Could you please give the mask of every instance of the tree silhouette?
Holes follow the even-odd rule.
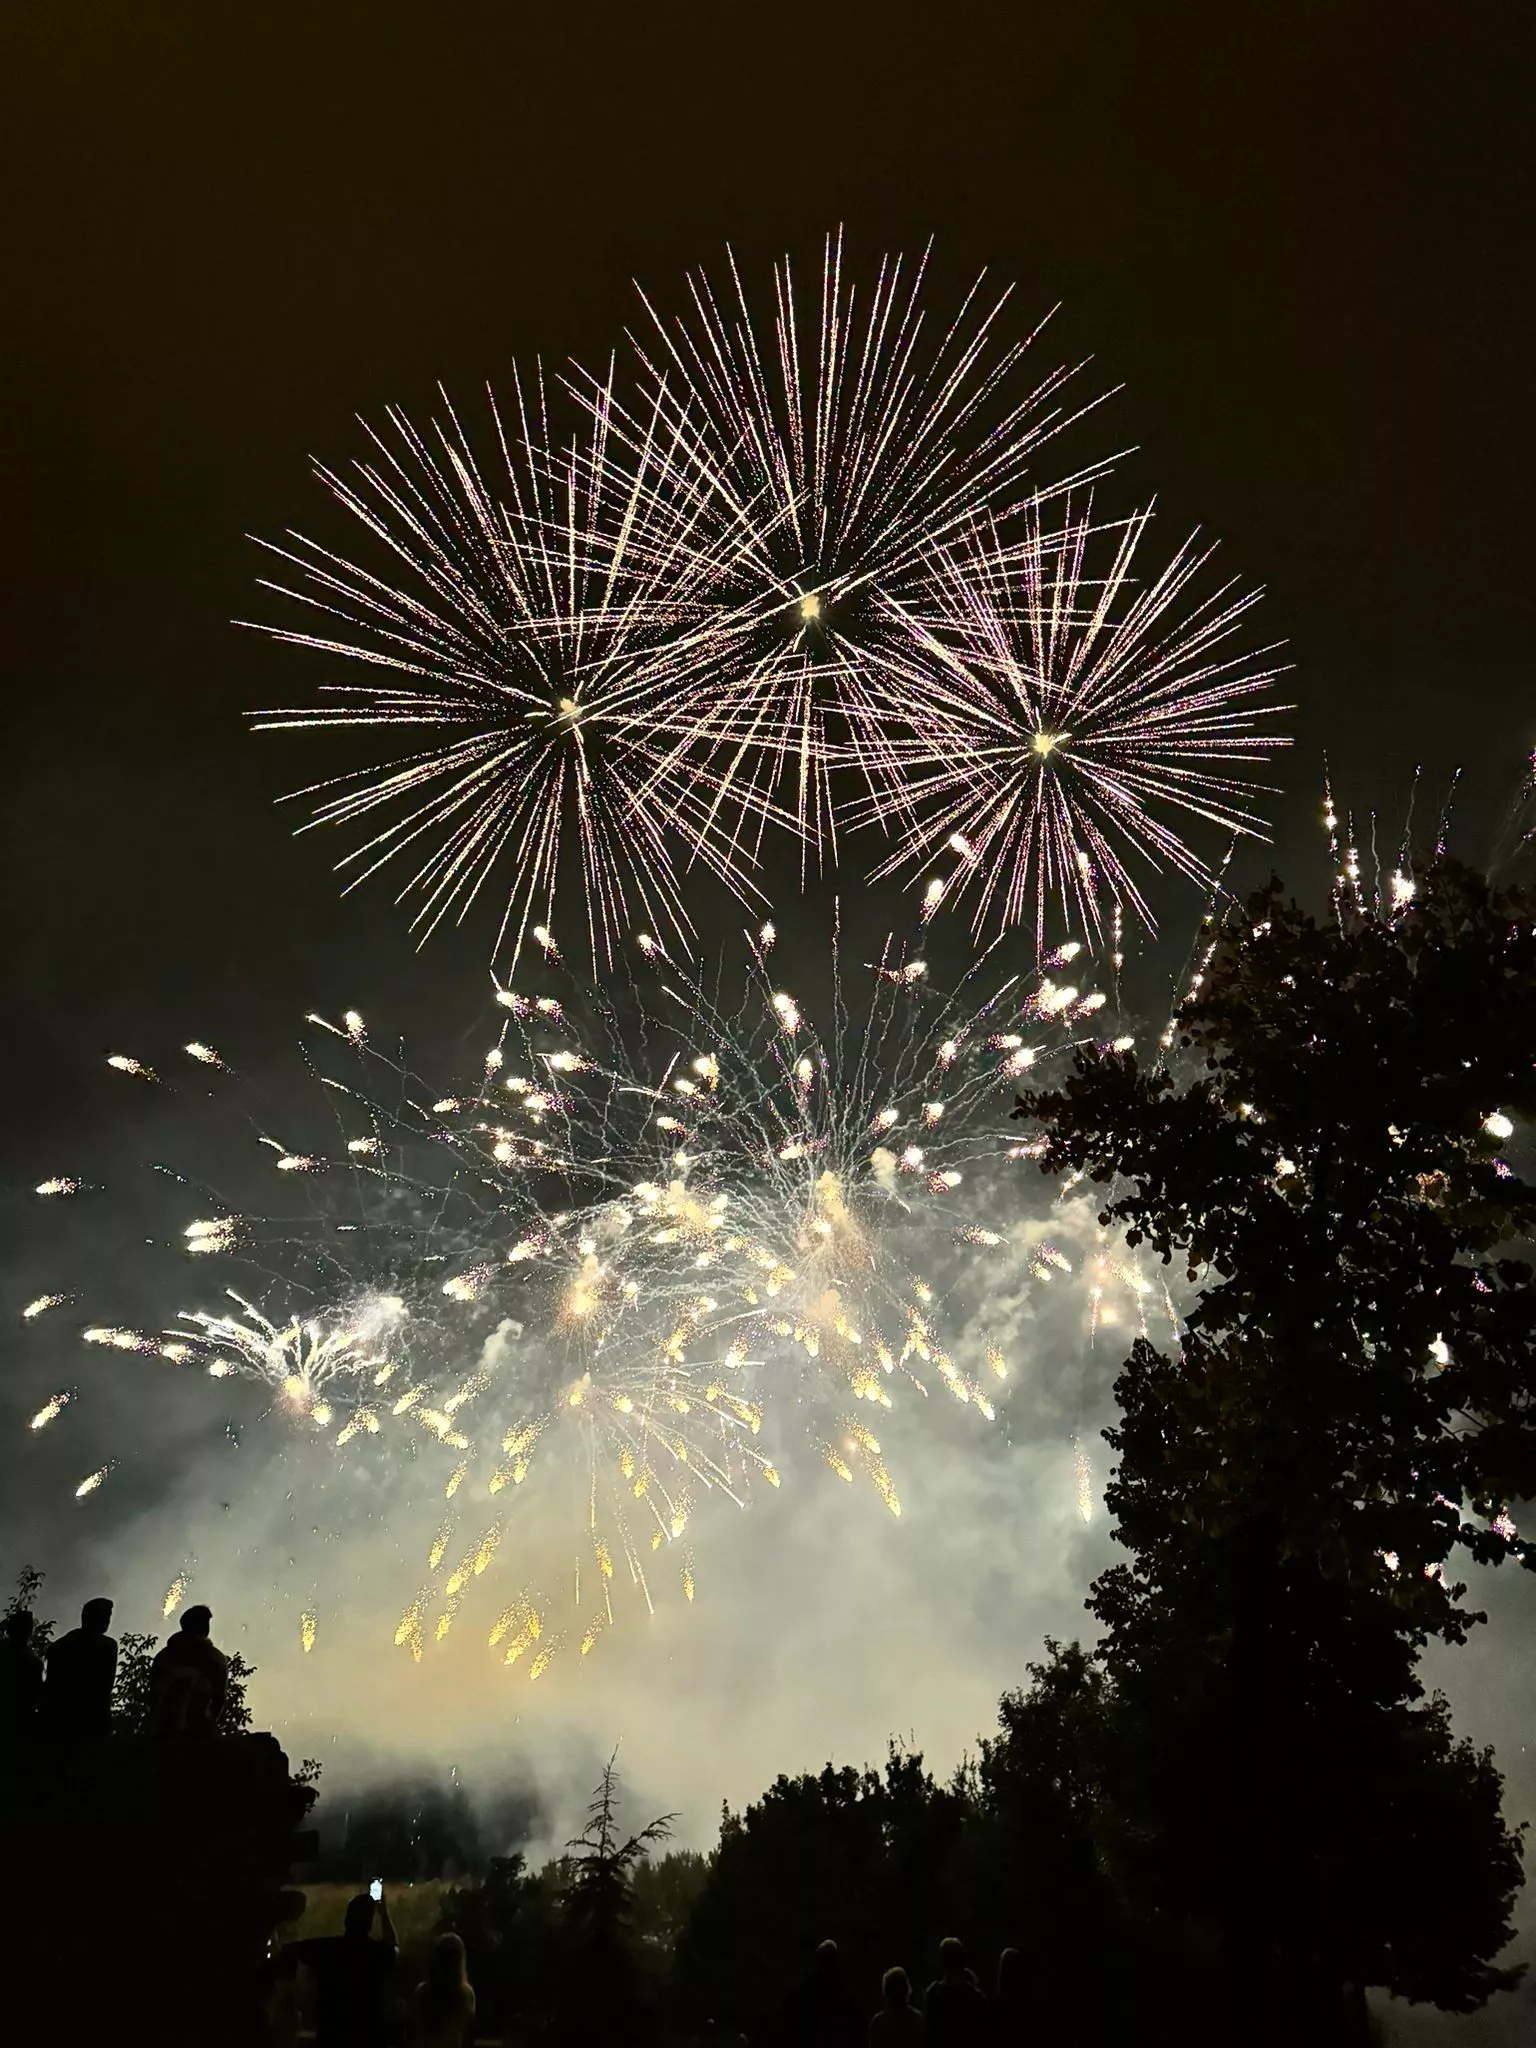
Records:
[[[1046,1640],[1044,1661],[1028,1665],[1029,1686],[1004,1693],[999,1703],[999,1732],[983,1739],[959,1778],[969,1816],[950,1875],[947,1917],[986,1953],[1014,1947],[1023,1955],[1033,2021],[1045,2039],[1068,2030],[1078,2039],[1094,2039],[1126,1947],[1124,1930],[1114,1925],[1101,1841],[1109,1811],[1112,1690],[1101,1666],[1079,1645]]]
[[[1332,2023],[1339,1984],[1375,1982],[1464,2009],[1504,1981],[1495,1967],[1518,1877],[1518,1845],[1502,1826],[1493,1763],[1451,1742],[1443,1703],[1424,1704],[1413,1666],[1430,1635],[1460,1643],[1477,1616],[1443,1569],[1457,1551],[1485,1563],[1534,1558],[1506,1514],[1507,1503],[1536,1492],[1536,1291],[1529,1254],[1536,1194],[1499,1152],[1536,1105],[1536,903],[1440,860],[1405,907],[1317,924],[1272,886],[1224,926],[1205,983],[1179,1016],[1178,1054],[1191,1079],[1121,1054],[1084,1051],[1062,1089],[1022,1095],[1014,1113],[1039,1120],[1045,1171],[1075,1170],[1108,1189],[1102,1214],[1202,1283],[1178,1360],[1139,1343],[1118,1382],[1120,1468],[1107,1500],[1131,1556],[1094,1587],[1121,1735],[1126,1871],[1224,1933],[1234,1982],[1276,2017],[1271,1980],[1296,1988],[1314,2033]],[[1396,1871],[1369,1878],[1413,1813],[1429,1839],[1476,1841],[1460,1909],[1431,1932]]]
[[[570,2039],[600,2038],[606,2028],[639,2028],[641,2017],[641,1986],[632,1939],[635,1872],[646,1851],[669,1838],[674,1814],[658,1817],[630,1836],[622,1836],[615,1817],[619,1801],[616,1754],[608,1762],[588,1808],[587,1827],[567,1845],[569,1862],[560,1896],[563,1918],[563,1966],[558,2007],[558,2031]]]
[[[483,2024],[505,2030],[516,2013],[529,2014],[546,1996],[550,1952],[555,1942],[557,1901],[551,1894],[551,1886],[528,1873],[521,1853],[492,1858],[480,1882],[456,1886],[445,1895],[437,1932],[455,1931],[465,1943],[469,1978],[476,1990],[479,2017]]]
[[[45,1575],[34,1567],[26,1566],[18,1573],[14,1590],[4,1610],[6,1617],[29,1611],[34,1617],[30,1641],[33,1649],[40,1654],[45,1654],[52,1637],[54,1622],[37,1614],[37,1603]]]
[[[676,1977],[681,2004],[695,2023],[710,2017],[757,2038],[795,2037],[795,1999],[818,1944],[835,1939],[850,1984],[873,2005],[881,1971],[901,1959],[916,1973],[933,1956],[950,1914],[949,1871],[968,1817],[964,1791],[937,1785],[918,1754],[891,1745],[884,1771],[827,1765],[820,1773],[780,1778],[742,1814],[723,1813],[720,1842],[678,1947]]]

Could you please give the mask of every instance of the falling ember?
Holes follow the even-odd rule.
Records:
[[[82,1499],[96,1491],[103,1483],[111,1468],[109,1464],[101,1467],[81,1481],[75,1490],[75,1498]]]
[[[168,1619],[174,1614],[184,1598],[188,1587],[188,1577],[184,1574],[179,1574],[172,1582],[165,1595],[162,1607],[162,1617]]]
[[[53,1196],[70,1195],[80,1192],[85,1184],[80,1180],[66,1176],[57,1176],[38,1184],[34,1192],[41,1196]]]
[[[306,1611],[300,1617],[299,1627],[300,1639],[303,1653],[307,1655],[313,1650],[317,1631],[317,1617],[313,1611]]]
[[[1514,1126],[1512,1120],[1500,1111],[1494,1111],[1483,1120],[1482,1128],[1485,1134],[1496,1141],[1502,1142],[1513,1136]]]
[[[1074,1465],[1076,1484],[1076,1501],[1077,1511],[1084,1524],[1092,1522],[1095,1508],[1093,1478],[1090,1462],[1082,1445],[1078,1442],[1074,1447]]]
[[[62,1391],[53,1395],[30,1419],[28,1427],[33,1431],[40,1430],[57,1417],[73,1398],[69,1391]]]
[[[148,1082],[154,1082],[159,1078],[151,1069],[134,1057],[115,1054],[107,1057],[107,1065],[117,1071],[143,1079]]]
[[[82,1341],[89,1344],[133,1352],[148,1356],[160,1355],[161,1347],[158,1341],[141,1333],[117,1327],[92,1326],[82,1333]]]
[[[209,1046],[199,1041],[193,1041],[186,1044],[183,1049],[188,1056],[202,1064],[217,1068],[225,1068],[225,1063],[217,1052]]]
[[[72,1297],[64,1294],[45,1294],[33,1300],[21,1312],[23,1319],[33,1319],[54,1308],[67,1304]]]
[[[216,1218],[196,1221],[185,1228],[186,1250],[193,1255],[211,1255],[224,1253],[232,1248],[238,1235],[238,1218]]]
[[[452,1300],[462,1303],[473,1303],[484,1290],[494,1276],[494,1267],[482,1266],[452,1277],[442,1285],[442,1294]]]
[[[801,1024],[801,1016],[794,999],[786,993],[776,993],[772,999],[772,1006],[779,1020],[782,1029],[789,1035],[794,1035],[799,1031]]]

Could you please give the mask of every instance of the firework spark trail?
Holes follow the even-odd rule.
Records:
[[[516,963],[528,928],[574,888],[581,897],[593,966],[612,964],[622,932],[637,915],[682,940],[691,933],[673,846],[744,900],[755,895],[742,819],[763,807],[746,791],[728,831],[718,817],[719,785],[704,774],[668,778],[659,739],[669,704],[705,659],[710,630],[706,600],[732,542],[701,533],[701,500],[675,463],[674,432],[659,415],[634,428],[625,467],[607,459],[611,394],[605,385],[587,395],[591,419],[579,444],[556,451],[543,382],[515,380],[509,417],[489,398],[495,460],[483,468],[453,408],[424,436],[397,409],[349,479],[321,466],[318,478],[378,545],[376,572],[298,535],[271,550],[298,578],[265,586],[326,620],[313,630],[256,624],[271,637],[387,671],[377,682],[324,685],[324,704],[255,714],[256,728],[374,727],[430,734],[426,749],[295,792],[316,799],[313,822],[344,824],[394,814],[341,863],[358,883],[397,857],[418,861],[400,889],[421,899],[413,927],[426,937],[445,919],[461,919],[497,873],[508,881],[495,954]]]
[[[41,1315],[53,1309],[66,1305],[73,1298],[67,1294],[51,1293],[36,1297],[22,1309],[21,1313],[24,1320],[34,1320]]]
[[[360,1429],[376,1434],[379,1424],[369,1399],[399,1368],[387,1352],[388,1331],[406,1314],[405,1303],[397,1296],[366,1296],[349,1304],[340,1316],[293,1317],[276,1323],[232,1290],[226,1290],[242,1315],[182,1310],[180,1320],[188,1326],[189,1344],[173,1338],[160,1346],[162,1356],[195,1355],[214,1378],[242,1372],[271,1386],[288,1412],[324,1429],[334,1419],[338,1405],[344,1403],[347,1414],[337,1441],[346,1441]]]
[[[1150,582],[1136,583],[1131,572],[1151,511],[1123,523],[1102,577],[1088,577],[1093,508],[1067,505],[1064,534],[1048,534],[1034,511],[1021,544],[980,523],[930,556],[930,589],[913,603],[882,602],[906,635],[906,649],[884,654],[891,715],[906,731],[888,743],[889,777],[854,816],[893,835],[897,845],[871,879],[918,870],[927,876],[924,910],[931,915],[943,901],[970,899],[976,936],[1032,923],[1037,950],[1044,951],[1048,912],[1120,950],[1118,919],[1124,909],[1156,928],[1133,867],[1168,867],[1207,887],[1213,873],[1160,812],[1182,813],[1233,834],[1262,836],[1262,821],[1247,805],[1254,788],[1237,771],[1288,743],[1261,725],[1284,707],[1254,702],[1279,672],[1274,646],[1236,652],[1230,646],[1257,594],[1239,594],[1232,582],[1201,598],[1190,587],[1212,556],[1191,538]],[[947,855],[953,863],[942,877],[932,870]]]
[[[772,328],[759,329],[733,255],[723,295],[702,271],[688,279],[689,311],[670,321],[641,293],[653,333],[631,337],[643,381],[638,421],[612,413],[610,386],[594,386],[588,401],[617,419],[616,439],[638,454],[648,449],[657,416],[674,430],[667,484],[704,503],[723,528],[712,657],[687,673],[656,719],[668,745],[650,786],[660,790],[676,775],[705,772],[719,807],[761,821],[781,802],[797,819],[807,860],[836,854],[832,769],[841,749],[883,787],[891,770],[879,649],[891,629],[879,599],[909,594],[924,575],[923,553],[986,508],[1004,518],[1037,491],[1029,471],[1042,444],[1091,407],[1065,412],[1060,399],[1075,370],[1058,366],[1033,383],[1025,371],[1038,330],[1010,343],[1002,334],[1011,288],[993,292],[980,275],[946,328],[936,328],[922,301],[928,258],[884,257],[867,291],[845,272],[841,234],[827,238],[816,302],[797,292],[788,257],[774,267]]]
[[[217,1075],[207,1099],[236,1109],[248,1170],[304,1197],[300,1207],[233,1206],[164,1168],[177,1199],[199,1205],[174,1238],[191,1271],[220,1281],[227,1306],[186,1308],[160,1333],[92,1323],[86,1343],[232,1382],[259,1382],[319,1502],[318,1459],[382,1459],[402,1515],[435,1492],[451,1504],[398,1640],[414,1654],[445,1636],[474,1584],[493,1567],[516,1499],[520,1530],[550,1534],[548,1499],[528,1504],[524,1483],[540,1473],[583,1471],[576,1641],[589,1650],[614,1617],[614,1585],[626,1579],[649,1606],[651,1557],[667,1549],[693,1598],[692,1524],[704,1499],[782,1483],[772,1444],[793,1417],[834,1473],[867,1482],[894,1515],[901,1506],[878,1436],[858,1414],[891,1406],[894,1391],[943,1388],[988,1419],[1008,1362],[994,1349],[979,1377],[950,1358],[941,1335],[946,1278],[984,1256],[1008,1257],[1018,1198],[998,1195],[1007,1087],[1038,1058],[1080,1042],[1103,1003],[1063,978],[1077,947],[977,998],[982,962],[952,998],[930,990],[923,961],[888,948],[851,1004],[834,975],[836,1031],[823,1040],[802,1001],[770,978],[773,926],[762,928],[740,1002],[723,1007],[652,938],[640,940],[643,1024],[626,1028],[599,991],[573,986],[560,997],[500,988],[495,1033],[474,1079],[439,1095],[373,1042],[357,1012],[321,1027],[305,1054],[334,1126],[330,1141],[282,1142],[229,1063],[195,1040],[185,1056]],[[522,1627],[526,1671],[545,1670],[564,1637]],[[69,1396],[56,1395],[33,1425],[53,1420]]]

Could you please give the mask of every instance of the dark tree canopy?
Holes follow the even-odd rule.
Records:
[[[1199,1070],[1182,1083],[1165,1064],[1144,1069],[1133,1055],[1085,1050],[1062,1089],[1021,1095],[1015,1113],[1041,1122],[1046,1171],[1077,1170],[1108,1190],[1102,1215],[1169,1261],[1180,1255],[1202,1291],[1187,1321],[1194,1337],[1278,1346],[1292,1406],[1327,1424],[1333,1487],[1320,1493],[1310,1468],[1288,1473],[1278,1440],[1259,1451],[1272,1484],[1286,1483],[1291,1537],[1358,1576],[1379,1577],[1383,1553],[1399,1560],[1394,1596],[1422,1631],[1460,1640],[1467,1619],[1438,1570],[1458,1547],[1483,1563],[1531,1553],[1504,1516],[1509,1503],[1536,1495],[1536,1299],[1529,1245],[1536,1227],[1536,1189],[1503,1156],[1506,1123],[1518,1132],[1536,1117],[1536,904],[1528,890],[1495,891],[1471,870],[1440,860],[1400,914],[1318,924],[1272,886],[1225,926],[1204,983],[1179,1016],[1178,1052]],[[1235,1467],[1225,1483],[1246,1513],[1254,1473]]]
[[[1076,2040],[1097,2039],[1107,1979],[1124,1959],[1123,1930],[1109,1931],[1093,1833],[1103,1769],[1109,1688],[1102,1672],[1079,1646],[1050,1643],[1043,1662],[1028,1666],[1029,1684],[1000,1700],[998,1727],[947,1786],[936,1781],[917,1754],[891,1746],[883,1771],[827,1765],[820,1773],[781,1778],[741,1814],[724,1813],[720,1842],[678,1947],[677,1985],[684,2018],[743,2027],[750,2039],[796,2038],[796,2002],[820,1942],[836,1941],[849,1987],[860,1987],[872,2007],[882,1971],[902,1963],[920,1988],[938,1971],[940,1939],[957,1934],[985,1969],[1009,1946],[1027,1958],[1029,2014],[1045,2040],[1068,2026]]]
[[[1021,1096],[1015,1114],[1039,1121],[1043,1169],[1078,1171],[1105,1189],[1102,1220],[1186,1266],[1199,1291],[1177,1359],[1137,1344],[1115,1388],[1122,1420],[1106,1435],[1120,1462],[1106,1500],[1129,1556],[1092,1589],[1115,1706],[1107,1767],[1114,1868],[1132,1896],[1161,1901],[1221,1947],[1238,2003],[1263,1982],[1293,1994],[1288,2024],[1327,2032],[1343,1985],[1375,1984],[1464,2011],[1510,1980],[1497,1968],[1520,1875],[1520,1841],[1504,1825],[1493,1759],[1453,1740],[1444,1701],[1424,1702],[1416,1661],[1430,1635],[1460,1643],[1474,1619],[1444,1568],[1458,1551],[1483,1563],[1536,1558],[1506,1510],[1536,1492],[1536,1298],[1530,1254],[1536,1192],[1500,1154],[1536,1111],[1536,937],[1532,900],[1441,860],[1397,911],[1315,922],[1271,886],[1224,926],[1204,980],[1177,1020],[1177,1052],[1167,1065],[1088,1049],[1062,1088]],[[1459,1870],[1455,1910],[1425,1916],[1422,1891],[1433,1869]]]

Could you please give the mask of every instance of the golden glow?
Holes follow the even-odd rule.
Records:
[[[818,593],[812,592],[804,595],[799,599],[798,610],[800,619],[806,623],[813,623],[821,617],[821,603]]]

